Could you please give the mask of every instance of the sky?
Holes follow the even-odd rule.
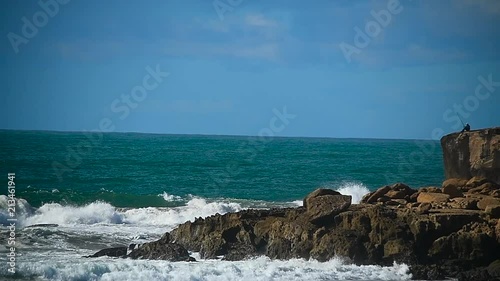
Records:
[[[289,136],[351,138],[437,139],[444,135],[461,129],[461,122],[468,122],[475,129],[500,125],[500,1],[479,0],[431,1],[415,0],[347,1],[224,0],[156,1],[42,0],[38,1],[6,1],[1,12],[0,77],[2,109],[0,113],[0,129],[135,132],[153,133]]]

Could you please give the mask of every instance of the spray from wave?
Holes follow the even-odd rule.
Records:
[[[355,204],[359,204],[364,195],[368,194],[370,192],[368,188],[362,184],[347,182],[349,183],[344,183],[341,187],[336,189],[336,191],[337,191],[344,195],[351,195],[352,197],[352,203]]]
[[[220,201],[209,202],[203,198],[192,196],[183,206],[168,208],[158,208],[154,207],[129,209],[117,208],[106,202],[98,201],[82,206],[63,205],[58,203],[48,203],[35,210],[25,199],[17,199],[16,217],[22,226],[26,226],[40,224],[55,224],[63,226],[90,225],[107,225],[112,224],[117,225],[126,224],[124,225],[163,226],[171,228],[182,223],[192,220],[198,217],[206,217],[217,213],[222,214],[230,212],[236,212],[243,209],[240,204],[232,202],[218,202]],[[0,195],[0,224],[7,225],[9,216],[8,209],[8,197],[4,195]],[[169,200],[178,200],[178,198],[168,195],[164,196]]]

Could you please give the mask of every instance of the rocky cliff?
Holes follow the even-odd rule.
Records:
[[[469,179],[475,176],[484,177],[500,185],[500,127],[453,134],[447,135],[441,139],[441,144],[443,151],[444,165],[446,178],[456,178]]]

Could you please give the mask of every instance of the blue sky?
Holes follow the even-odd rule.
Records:
[[[150,132],[155,133],[256,135],[269,125],[277,109],[296,116],[275,135],[282,136],[354,137],[359,138],[406,138],[429,139],[459,129],[455,111],[474,128],[500,126],[500,2],[481,0],[431,1],[285,1],[244,0],[188,1],[70,1],[64,4],[51,0],[38,1],[7,1],[1,12],[3,38],[0,45],[2,94],[0,129],[56,130],[80,131],[98,129],[103,121],[114,131]],[[148,66],[170,74],[150,82],[156,86],[131,105],[120,100],[143,85]],[[358,48],[347,60],[341,48],[341,43]],[[36,32],[24,27],[23,17],[37,28]],[[369,40],[356,45],[356,36],[367,36]],[[378,24],[373,14],[382,15]],[[44,4],[52,13],[44,12]]]

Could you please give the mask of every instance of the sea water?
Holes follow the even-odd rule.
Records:
[[[119,259],[105,257],[94,259],[82,258],[104,248],[153,241],[179,224],[196,218],[253,208],[301,206],[303,197],[318,187],[331,188],[352,196],[355,204],[366,193],[387,184],[403,182],[413,187],[439,185],[443,179],[442,156],[438,141],[305,138],[260,138],[256,137],[167,135],[124,133],[90,134],[84,133],[25,131],[0,131],[0,145],[1,173],[5,175],[5,187],[0,196],[0,223],[4,225],[0,236],[3,242],[0,246],[0,279],[63,280],[403,280],[411,278],[406,265],[397,263],[390,267],[370,266],[355,266],[339,257],[323,263],[312,260],[271,260],[266,257],[234,262],[215,260],[200,260],[194,263]],[[16,274],[9,274],[7,261],[8,247],[7,173],[16,173],[17,220],[16,239]]]

